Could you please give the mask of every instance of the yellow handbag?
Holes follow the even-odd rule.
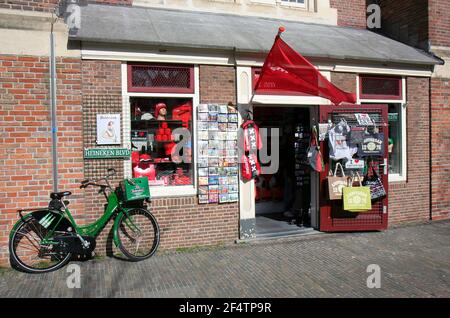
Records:
[[[358,178],[359,186],[353,188],[353,178],[352,178],[349,186],[344,187],[342,192],[343,194],[343,209],[347,211],[354,212],[366,212],[372,209],[371,199],[370,188],[369,186],[363,186],[361,182],[361,178],[357,172]]]

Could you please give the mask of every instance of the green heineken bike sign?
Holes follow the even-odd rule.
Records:
[[[93,148],[89,149],[85,149],[84,152],[84,158],[87,159],[96,159],[117,158],[129,158],[131,154],[131,150],[130,149],[122,148]]]

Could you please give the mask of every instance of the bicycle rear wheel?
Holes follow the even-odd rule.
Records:
[[[146,259],[152,256],[156,251],[159,245],[160,235],[159,227],[155,217],[147,210],[142,208],[137,208],[128,211],[120,215],[119,224],[117,228],[117,236],[119,240],[119,248],[124,255],[132,261],[138,261]]]
[[[53,244],[43,245],[41,241],[47,233],[47,230],[34,218],[33,217],[21,222],[13,234],[9,242],[9,246],[10,258],[13,266],[17,266],[20,270],[31,273],[43,273],[52,271],[60,268],[70,261],[71,253],[64,250]]]

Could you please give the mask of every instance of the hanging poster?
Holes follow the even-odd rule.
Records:
[[[359,125],[362,126],[370,126],[375,125],[375,124],[369,115],[370,114],[364,113],[356,113],[354,114],[357,120]]]
[[[98,145],[114,145],[121,144],[120,132],[121,128],[120,118],[120,114],[97,114],[97,141],[96,141]]]

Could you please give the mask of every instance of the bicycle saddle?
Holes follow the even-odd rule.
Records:
[[[53,192],[50,194],[50,198],[53,199],[58,199],[58,200],[65,196],[67,196],[71,195],[71,192],[69,191],[65,191],[61,192]]]

